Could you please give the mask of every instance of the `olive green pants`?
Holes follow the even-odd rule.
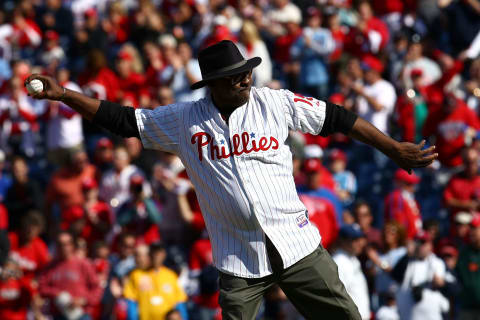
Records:
[[[220,291],[219,302],[222,309],[222,320],[251,320],[255,318],[265,292],[277,283],[291,302],[306,319],[331,319],[340,320],[345,319],[362,320],[357,308],[339,278],[337,267],[329,253],[320,245],[314,252],[288,268],[277,268],[272,275],[266,277],[250,279],[237,277],[220,272]],[[277,258],[270,258],[271,262]]]

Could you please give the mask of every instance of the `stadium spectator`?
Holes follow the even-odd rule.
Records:
[[[115,212],[130,198],[130,178],[135,175],[144,176],[140,169],[130,163],[130,158],[125,146],[117,146],[114,151],[113,160],[113,168],[107,171],[103,176],[100,183],[100,197],[111,206]],[[144,181],[144,191],[148,196],[150,193],[150,186]]]
[[[376,126],[380,130],[384,132],[388,132],[388,119],[394,110],[396,95],[394,87],[387,81],[382,78],[382,73],[384,69],[383,63],[375,57],[368,56],[362,59],[362,67],[365,71],[364,76],[365,86],[355,84],[351,87],[359,97],[356,104],[356,109],[359,115],[363,117]]]
[[[394,220],[403,225],[407,233],[407,238],[413,239],[418,232],[422,229],[422,222],[420,209],[414,195],[416,185],[420,182],[420,178],[414,174],[408,174],[404,169],[398,169],[395,173],[395,179],[396,189],[386,196],[385,201],[385,221]]]
[[[199,65],[197,60],[192,57],[192,49],[187,42],[181,42],[172,50],[165,50],[165,58],[168,66],[163,69],[160,76],[163,85],[169,86],[173,90],[175,101],[189,101],[201,99],[205,96],[205,89],[192,91],[190,88],[191,85],[201,79],[201,74]]]
[[[354,204],[352,212],[356,223],[358,224],[366,239],[368,244],[377,248],[383,247],[383,244],[381,232],[377,228],[373,227],[373,216],[371,212],[371,209],[368,203],[364,201],[360,201]]]
[[[243,56],[247,59],[258,56],[262,59],[262,64],[253,70],[253,74],[254,84],[259,87],[266,86],[272,79],[272,62],[265,43],[260,36],[257,28],[253,22],[248,20],[245,20],[240,31],[239,40],[239,44],[243,46]]]
[[[459,173],[453,176],[448,183],[443,194],[444,203],[449,210],[452,218],[453,218],[458,211],[469,211],[474,212],[480,209],[480,175],[478,172],[478,162],[479,158],[477,149],[469,148],[462,151],[462,156],[464,165],[464,169]]]
[[[437,63],[430,59],[424,55],[424,47],[421,36],[418,33],[411,36],[406,54],[404,58],[404,64],[400,72],[399,77],[400,83],[398,84],[400,88],[408,89],[412,88],[412,83],[411,76],[412,70],[418,70],[422,72],[421,86],[426,86],[433,83],[441,77],[441,70]]]
[[[368,288],[365,276],[363,273],[360,262],[357,257],[363,251],[365,243],[364,239],[364,235],[359,226],[355,224],[346,224],[340,228],[339,235],[339,249],[331,256],[337,265],[340,279],[348,292],[357,306],[363,320],[370,319],[371,314]]]
[[[52,30],[48,30],[44,36],[44,49],[39,58],[41,64],[45,66],[47,70],[53,70],[62,63],[64,63],[66,58],[65,52],[62,48],[59,43],[59,37],[58,33]]]
[[[57,245],[58,251],[57,255],[51,264],[45,268],[39,277],[39,291],[42,297],[49,300],[53,310],[54,317],[59,319],[73,317],[84,320],[91,319],[91,316],[97,306],[100,302],[102,291],[92,264],[86,259],[82,259],[76,256],[75,251],[76,247],[72,235],[67,232],[60,232],[57,237]]]
[[[471,223],[471,241],[469,245],[461,251],[456,268],[459,280],[462,286],[462,290],[459,301],[460,301],[462,308],[459,317],[461,319],[473,319],[478,318],[478,307],[480,304],[480,255],[480,216],[477,212]]]
[[[183,320],[181,313],[181,312],[176,309],[171,309],[165,316],[165,320]]]
[[[162,265],[166,257],[166,253],[164,245],[160,243],[155,243],[150,245],[148,252],[149,256],[142,258],[150,261],[151,268],[147,266],[141,266],[137,263],[137,269],[130,274],[125,284],[124,291],[124,296],[129,302],[129,314],[137,313],[140,320],[157,319],[163,319],[168,311],[174,307],[178,308],[182,313],[184,319],[188,319],[184,303],[187,298],[183,290],[178,284],[178,277],[173,271]],[[145,255],[144,251],[141,256]]]
[[[55,172],[52,176],[46,189],[45,200],[46,212],[49,224],[55,221],[52,216],[58,213],[59,210],[61,212],[73,206],[82,206],[85,200],[82,190],[82,182],[88,179],[96,179],[97,171],[95,167],[91,164],[89,162],[86,152],[82,150],[77,150],[69,154],[67,163]],[[55,225],[49,225],[49,227],[55,227]]]
[[[400,259],[393,270],[393,277],[400,283],[400,288],[397,294],[397,301],[401,318],[418,320],[428,318],[442,320],[442,314],[448,312],[450,308],[449,301],[437,290],[445,285],[445,281],[446,267],[444,262],[433,253],[433,240],[427,232],[423,231],[416,234],[413,250],[407,252],[405,256]]]
[[[10,149],[16,154],[32,157],[35,153],[35,138],[39,129],[38,116],[33,99],[27,96],[22,84],[22,79],[17,76],[13,76],[8,83],[7,92],[0,96],[0,124],[2,127],[2,140],[8,141]]]
[[[12,159],[11,167],[13,178],[13,182],[6,195],[4,203],[8,209],[9,215],[8,224],[9,222],[9,230],[18,230],[20,226],[20,221],[28,211],[34,209],[38,210],[43,209],[43,193],[37,182],[29,177],[29,168],[24,158],[17,156]]]
[[[112,168],[113,159],[114,153],[114,146],[111,140],[106,137],[102,137],[96,142],[93,158],[93,164],[99,169],[101,176],[110,169]]]
[[[217,282],[218,272],[214,267],[213,262],[211,242],[207,237],[202,237],[194,242],[190,252],[189,261],[190,277],[198,281],[198,292],[194,293],[192,299],[196,306],[196,310],[199,320],[213,319],[221,313],[218,301],[219,293],[219,287]]]
[[[83,133],[81,116],[76,112],[61,102],[55,101],[49,101],[43,116],[47,123],[47,136],[46,141],[48,152],[49,161],[59,167],[65,164],[68,158],[69,153],[82,148],[84,138]],[[83,92],[77,84],[70,80],[70,73],[68,69],[60,68],[56,73],[60,83],[67,88],[79,92]]]
[[[144,179],[141,175],[135,174],[130,177],[129,186],[130,190],[129,199],[122,205],[121,205],[116,214],[116,223],[122,227],[123,232],[128,232],[134,234],[136,237],[137,242],[149,244],[156,242],[160,239],[160,235],[158,227],[162,219],[161,213],[154,200],[146,195],[143,189]]]
[[[118,92],[119,88],[117,76],[115,74],[108,66],[106,56],[97,48],[96,48],[89,51],[87,56],[84,70],[78,77],[78,83],[87,95],[101,99],[105,99],[117,101],[118,99]]]
[[[452,244],[458,250],[462,249],[469,243],[470,231],[470,224],[473,218],[473,214],[469,212],[465,211],[460,211],[455,214],[454,223],[454,225],[450,228],[450,232],[448,236],[444,239],[440,240],[440,243],[444,242]]]
[[[330,170],[333,174],[333,177],[336,183],[336,193],[344,205],[347,206],[351,204],[355,198],[355,195],[357,191],[357,183],[355,175],[350,171],[346,170],[347,164],[347,158],[346,154],[342,151],[338,149],[335,149],[331,151],[329,158],[330,158]]]
[[[54,31],[67,39],[71,38],[73,30],[73,17],[72,13],[68,8],[63,5],[61,0],[46,0],[44,5],[38,8],[37,15],[37,21],[41,30],[50,30]]]
[[[306,194],[299,194],[300,199],[307,209],[308,213],[308,219],[318,228],[320,233],[322,237],[322,244],[325,248],[329,249],[332,244],[336,240],[339,228],[339,224],[336,219],[335,210],[332,204],[329,200],[324,198]]]
[[[430,111],[423,129],[423,134],[427,137],[434,136],[439,154],[439,160],[445,167],[456,167],[462,165],[462,149],[469,146],[477,134],[477,130],[480,130],[480,121],[473,111],[461,100],[452,94],[447,94],[444,99],[442,108]]]
[[[8,188],[9,189],[12,184],[12,180],[9,174],[5,171],[6,157],[6,156],[4,151],[0,149],[0,202],[3,202],[7,193]]]
[[[9,233],[10,251],[9,258],[17,265],[23,276],[32,280],[37,272],[46,266],[50,260],[50,256],[46,243],[40,238],[45,226],[45,221],[39,212],[31,211],[22,217],[19,231]]]
[[[290,54],[292,59],[300,62],[300,87],[303,93],[309,96],[321,99],[325,99],[328,95],[328,90],[329,76],[326,68],[326,64],[329,54],[333,52],[335,44],[330,31],[322,27],[321,13],[316,7],[309,7],[307,10],[307,19],[306,26],[303,28],[302,35],[295,41],[290,49]]]
[[[22,276],[22,271],[15,261],[11,260],[8,260],[2,267],[0,278],[0,319],[19,320],[27,319],[30,308],[35,319],[42,319],[41,306],[41,301],[38,294],[38,291],[32,278]]]
[[[303,169],[306,175],[306,180],[304,185],[300,185],[296,188],[299,194],[304,194],[310,196],[322,198],[328,201],[334,207],[337,224],[341,225],[343,221],[343,207],[339,199],[332,189],[326,187],[325,182],[331,175],[326,168],[322,165],[320,159],[312,158],[306,160],[303,165]]]
[[[383,229],[382,236],[384,245],[380,252],[375,248],[371,246],[367,248],[367,255],[370,260],[376,267],[374,271],[375,279],[375,292],[377,293],[381,304],[389,302],[384,300],[388,298],[389,294],[394,293],[398,290],[398,286],[395,282],[390,273],[400,259],[404,257],[407,252],[406,245],[406,237],[405,228],[397,222],[391,221],[386,223]]]
[[[80,236],[86,241],[89,248],[92,249],[92,246],[98,241],[102,241],[106,239],[111,231],[113,223],[113,215],[108,204],[100,200],[98,194],[99,196],[98,184],[95,180],[87,179],[82,182],[82,191],[84,194],[85,201],[82,207],[83,208],[82,227],[80,231]]]

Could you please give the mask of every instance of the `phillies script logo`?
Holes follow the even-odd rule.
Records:
[[[206,147],[209,152],[210,159],[213,160],[225,159],[234,156],[238,156],[244,154],[248,154],[252,152],[266,151],[271,148],[275,150],[279,148],[279,143],[273,136],[268,139],[267,137],[262,137],[256,141],[254,133],[249,134],[247,131],[240,134],[234,134],[231,140],[228,141],[229,149],[231,151],[227,151],[225,145],[222,146],[216,145],[214,140],[211,135],[205,132],[197,132],[191,138],[191,143],[197,145],[198,155],[200,161],[203,161],[203,148]],[[220,144],[226,144],[223,139]],[[251,147],[249,147],[250,141],[251,143]]]

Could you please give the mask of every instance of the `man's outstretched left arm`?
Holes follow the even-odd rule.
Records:
[[[398,166],[410,172],[412,168],[425,167],[429,165],[439,156],[435,152],[435,145],[423,150],[426,141],[424,140],[418,144],[414,144],[409,142],[399,142],[391,138],[383,133],[370,123],[358,117],[355,121],[351,130],[347,133],[350,137],[372,146],[376,148],[392,159]]]

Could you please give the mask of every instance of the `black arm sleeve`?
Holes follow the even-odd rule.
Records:
[[[352,128],[358,116],[354,113],[340,106],[327,102],[326,109],[326,115],[325,119],[320,135],[324,137],[336,132],[340,132],[346,134],[348,134]]]
[[[124,107],[118,104],[106,100],[102,100],[98,109],[91,123],[93,123],[106,129],[117,135],[124,137],[135,137],[140,138],[135,116],[135,109],[132,107]]]

